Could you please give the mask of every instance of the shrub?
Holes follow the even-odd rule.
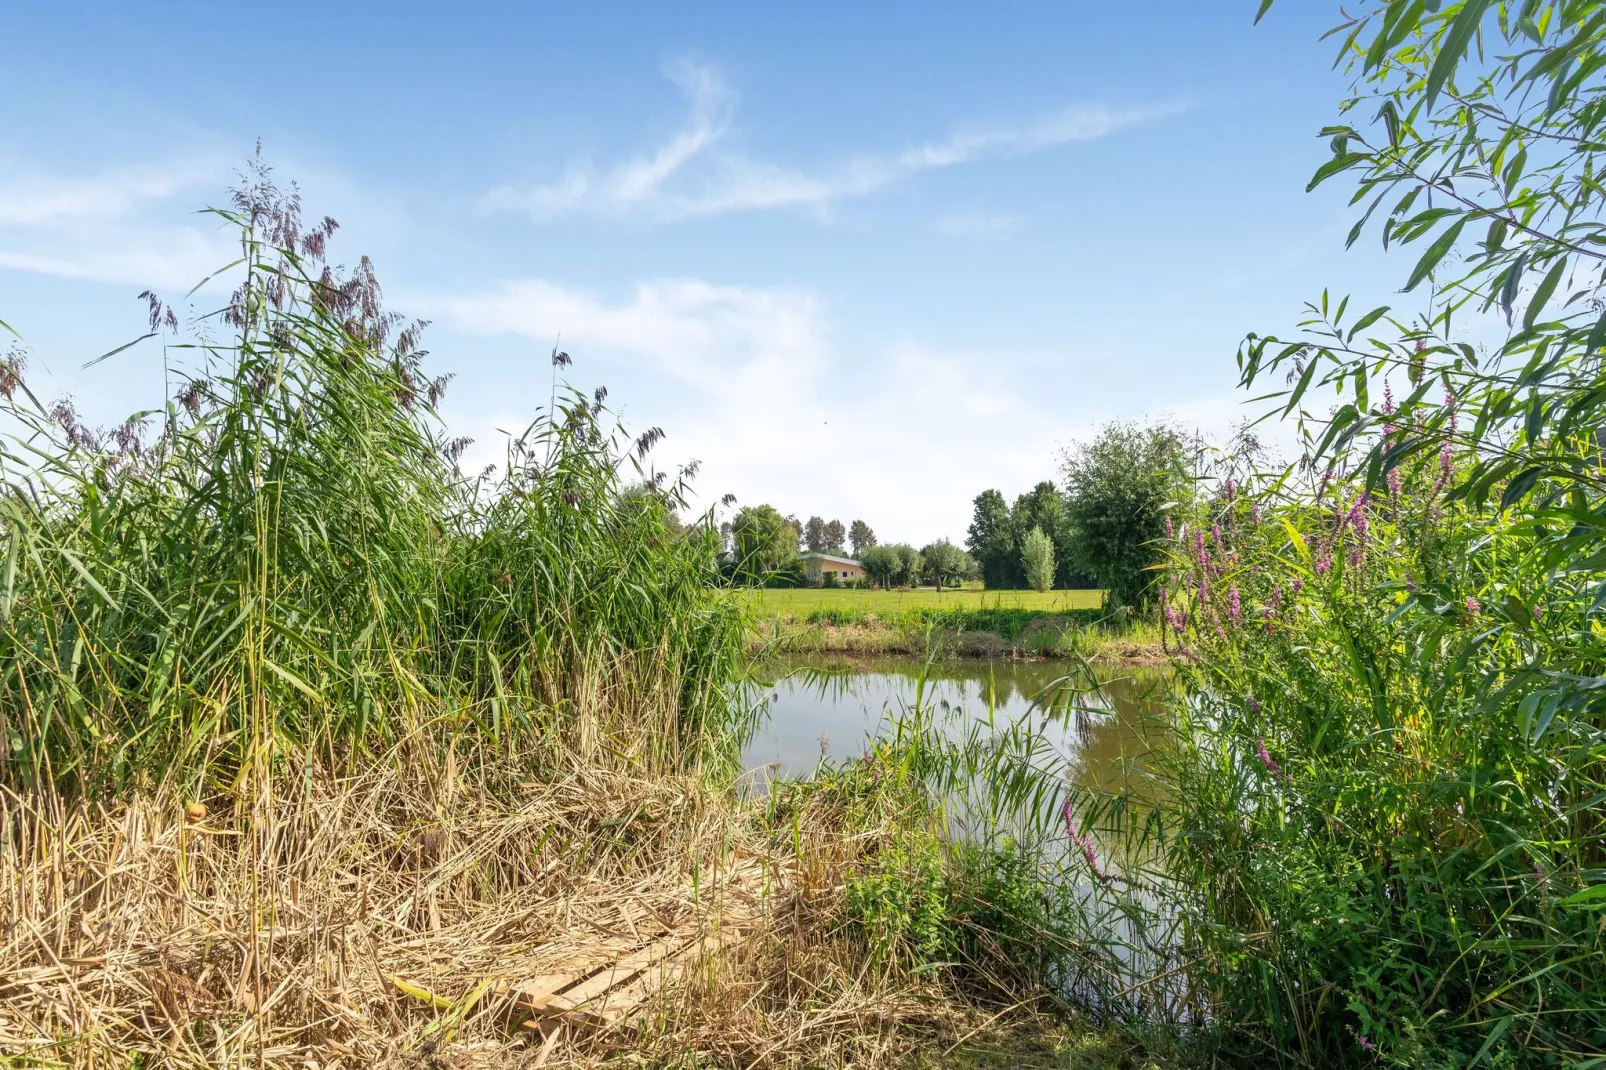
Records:
[[[944,887],[941,845],[933,835],[905,830],[879,851],[865,871],[848,879],[844,906],[849,920],[861,932],[876,966],[907,967],[938,961],[949,943],[947,904]]]

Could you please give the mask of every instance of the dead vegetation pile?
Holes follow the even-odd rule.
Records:
[[[96,805],[47,796],[0,795],[0,1054],[27,1066],[507,1066],[590,1062],[624,1050],[656,1062],[712,1061],[732,1066],[880,1061],[952,1026],[958,1012],[910,980],[871,970],[835,921],[844,876],[877,839],[874,827],[846,837],[829,814],[806,810],[771,829],[762,804],[735,802],[692,777],[643,777],[586,766],[550,783],[511,784],[493,794],[476,778],[396,760],[361,776],[336,780],[305,768],[250,806],[206,799],[206,813],[169,798]]]

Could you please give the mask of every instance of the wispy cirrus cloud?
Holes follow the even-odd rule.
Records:
[[[993,159],[1005,159],[1108,136],[1122,129],[1177,114],[1183,109],[1176,105],[1118,108],[1102,103],[1073,104],[1023,121],[966,124],[939,139],[896,151],[860,154],[817,168],[794,167],[751,157],[729,146],[737,96],[714,67],[682,63],[667,72],[689,103],[687,124],[659,147],[611,167],[572,164],[562,178],[546,184],[500,186],[483,196],[482,208],[524,212],[541,221],[578,213],[645,217],[666,220],[790,207],[825,209],[835,202],[865,196],[920,174]]]
[[[14,166],[7,168],[12,174],[0,186],[0,227],[9,228],[59,225],[67,222],[124,218],[147,205],[208,184],[216,184],[229,173],[219,157],[200,156],[157,165],[117,169],[90,176],[67,176]]]
[[[115,168],[91,175],[67,174],[13,164],[0,185],[0,268],[75,280],[168,288],[191,285],[228,259],[231,246],[209,225],[174,224],[180,200],[221,189],[231,174],[228,166],[219,154],[201,153],[140,167]],[[195,204],[185,201],[182,209],[193,210]]]

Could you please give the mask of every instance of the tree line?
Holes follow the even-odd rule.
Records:
[[[800,553],[811,552],[850,555],[861,563],[868,581],[880,587],[915,586],[926,584],[946,586],[977,577],[979,570],[973,557],[946,539],[939,539],[918,548],[906,543],[880,544],[872,528],[864,520],[855,520],[849,525],[815,516],[801,522],[796,515],[783,514],[770,503],[743,507],[723,527],[726,548],[721,564],[728,581],[742,585],[801,586],[808,582]]]
[[[1197,449],[1190,441],[1163,423],[1111,422],[1090,441],[1061,451],[1058,483],[1045,479],[1010,503],[1001,491],[989,488],[975,497],[964,549],[943,538],[917,548],[907,543],[881,544],[863,519],[847,524],[815,515],[804,521],[765,503],[741,508],[724,527],[722,570],[729,582],[746,585],[800,586],[808,582],[800,553],[819,552],[852,556],[862,564],[867,581],[879,587],[950,585],[979,577],[988,589],[1104,589],[1112,605],[1152,611],[1167,516],[1193,504]]]
[[[1193,447],[1174,430],[1163,425],[1114,422],[1106,425],[1092,441],[1063,450],[1060,459],[1060,485],[1046,479],[1010,504],[998,489],[985,490],[975,498],[967,545],[987,588],[1101,588],[1109,592],[1110,604],[1147,608],[1153,603],[1155,569],[1162,562],[1166,515],[1193,500]]]

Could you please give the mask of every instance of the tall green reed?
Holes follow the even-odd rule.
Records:
[[[705,520],[682,526],[685,483],[652,475],[642,460],[661,432],[628,443],[596,396],[564,390],[513,444],[500,475],[463,479],[454,463],[465,442],[447,440],[434,413],[447,379],[424,376],[421,327],[385,311],[370,262],[343,273],[325,261],[334,221],[304,224],[298,195],[278,190],[260,164],[217,218],[239,234],[240,257],[220,273],[239,281],[228,302],[165,345],[177,389],[167,403],[103,432],[84,426],[67,400],[43,404],[8,362],[0,414],[13,430],[0,457],[0,693],[1,783],[99,790],[172,782],[194,789],[264,790],[277,763],[296,756],[347,766],[402,743],[472,740],[464,756],[519,755],[532,770],[569,754],[682,768],[713,758],[742,722],[733,687],[741,640],[736,608],[712,596],[718,536]],[[150,337],[180,333],[177,314],[150,294]]]

